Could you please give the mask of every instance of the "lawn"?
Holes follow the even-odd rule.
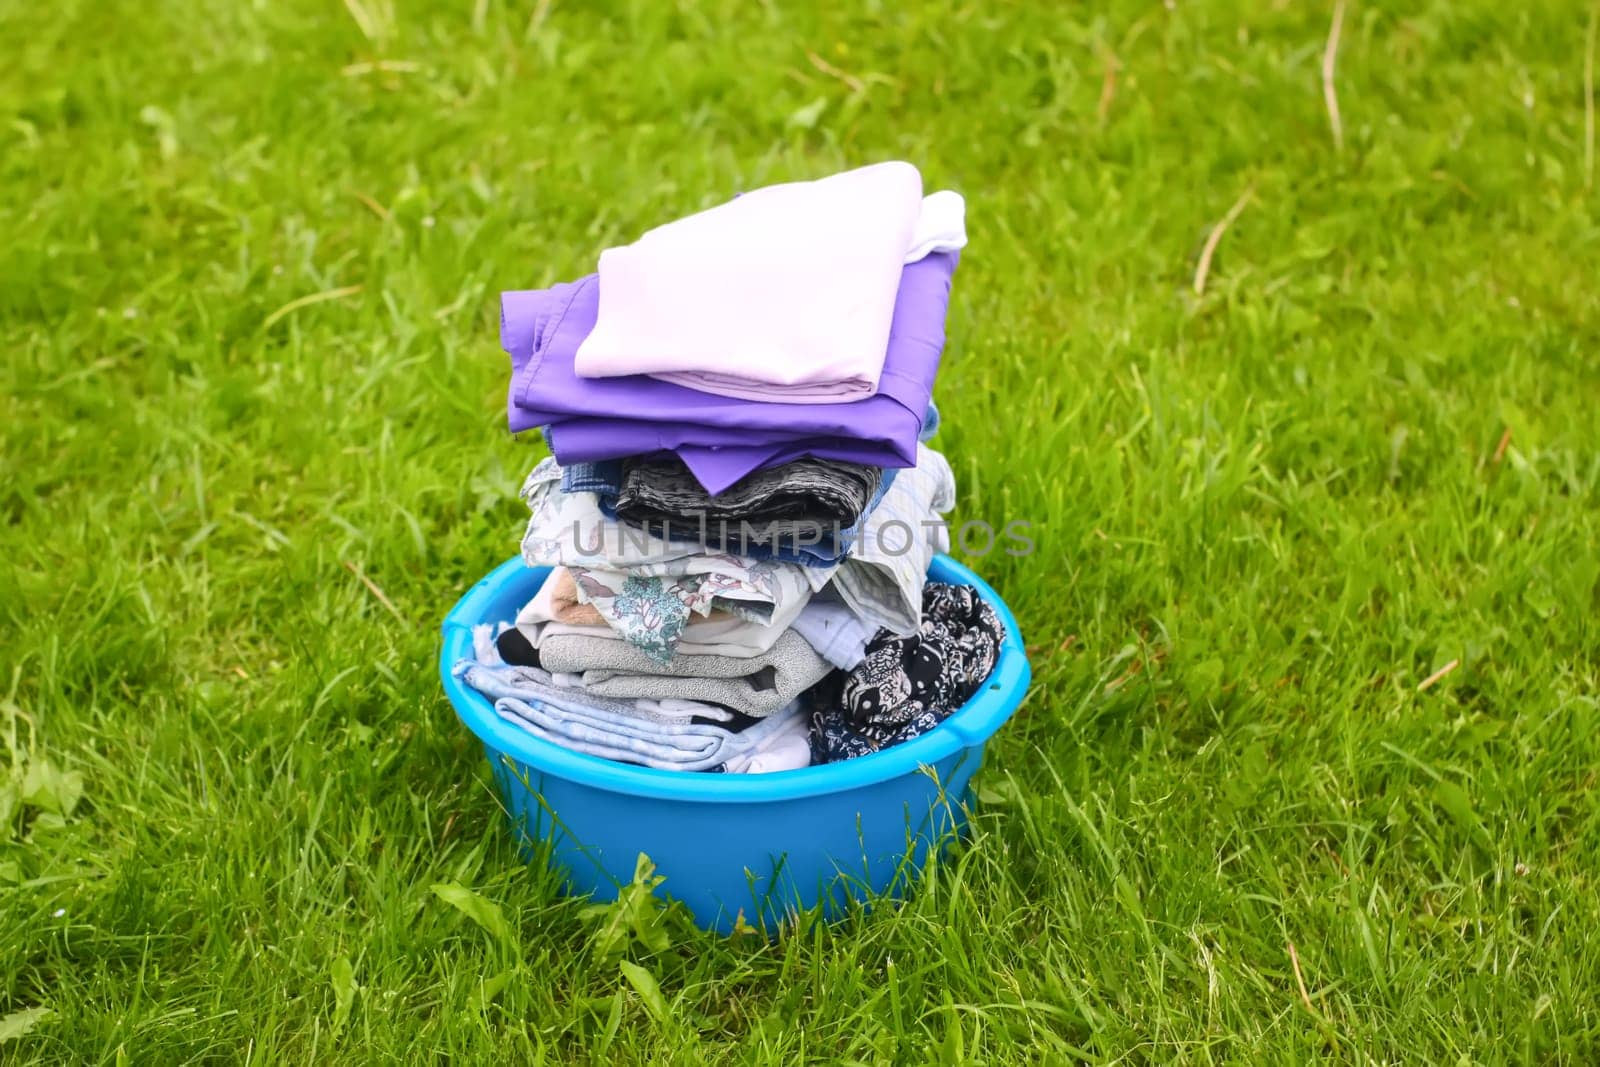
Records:
[[[1600,1058],[1600,192],[1594,154],[1595,9],[1580,3],[1349,3],[1325,93],[1331,3],[864,3],[855,14],[787,2],[87,3],[0,6],[0,470],[0,1062],[981,1062],[1594,1061]],[[956,520],[1030,521],[1037,552],[966,557],[1016,609],[1037,671],[1028,702],[990,747],[974,833],[898,908],[724,942],[667,918],[667,945],[616,939],[515,854],[478,748],[439,693],[438,621],[469,583],[515,552],[524,510],[514,491],[542,447],[506,434],[495,294],[582,275],[602,248],[746,188],[901,157],[966,196],[971,243],[958,273],[938,403],[962,494]]]

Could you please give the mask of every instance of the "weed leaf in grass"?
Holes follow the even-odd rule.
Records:
[[[622,973],[638,994],[652,1016],[659,1022],[666,1022],[669,1017],[669,1010],[656,979],[647,969],[628,960],[622,960],[618,962]]]
[[[0,780],[0,842],[9,840],[13,832],[13,818],[16,813],[20,800],[19,790],[16,781]]]
[[[51,1009],[44,1007],[35,1007],[11,1013],[0,1018],[0,1044],[26,1035],[42,1022],[54,1014]]]
[[[665,925],[666,906],[652,891],[667,879],[654,874],[654,865],[644,853],[638,856],[633,882],[622,887],[616,900],[610,903],[591,905],[579,913],[581,918],[598,926],[591,941],[597,953],[604,957],[620,956],[627,946],[630,933],[646,948],[653,952],[662,952],[670,948],[671,940]]]
[[[624,997],[620,988],[612,995],[605,1024],[595,1050],[597,1054],[603,1055],[608,1049],[620,1027],[623,1015],[624,1003]]]
[[[353,966],[347,957],[340,956],[330,966],[330,978],[335,998],[335,1009],[332,1026],[335,1034],[341,1032],[348,1020],[355,996],[359,988],[355,980]]]
[[[1000,808],[1016,806],[1022,803],[1024,798],[1015,781],[1009,777],[992,778],[977,787],[978,802],[983,806]]]
[[[964,1034],[959,1019],[952,1009],[943,1044],[939,1050],[941,1063],[953,1065],[968,1063],[964,1045]]]
[[[516,948],[516,937],[498,905],[473,891],[456,883],[435,883],[430,887],[436,896],[462,913],[508,947]]]
[[[488,1008],[517,974],[517,969],[513,967],[482,981],[471,997],[474,1008],[480,1012]]]
[[[792,128],[803,129],[811,129],[815,127],[828,105],[828,99],[824,97],[819,97],[798,108],[790,114],[787,120],[787,125]]]
[[[1449,781],[1439,781],[1433,791],[1433,799],[1451,818],[1468,838],[1487,853],[1493,853],[1493,843],[1486,828],[1474,809],[1469,796],[1461,786]]]
[[[72,814],[83,794],[83,777],[78,771],[62,772],[46,759],[37,759],[31,762],[23,778],[21,796],[24,803],[41,810],[66,817]]]

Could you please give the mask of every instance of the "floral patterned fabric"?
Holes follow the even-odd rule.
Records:
[[[614,631],[651,657],[664,662],[672,657],[685,633],[692,613],[708,618],[716,609],[761,626],[785,621],[802,608],[811,591],[802,582],[780,587],[770,569],[780,565],[756,562],[742,575],[711,573],[676,575],[639,574],[583,568],[571,568],[579,594]],[[784,619],[774,618],[776,602],[783,602]]]
[[[869,754],[921,735],[934,728],[975,694],[995,667],[1006,630],[994,611],[970,586],[928,582],[923,589],[921,625],[916,636],[898,637],[884,629],[869,643],[865,660],[851,672],[837,672],[811,692],[813,762],[831,762]]]
[[[564,622],[562,597],[568,595],[576,603],[578,595],[577,586],[567,568],[553,568],[535,596],[518,611],[515,629],[529,648],[536,650],[550,637],[560,635],[574,636],[626,646],[637,654],[642,654],[623,635],[604,621],[596,610],[586,603],[580,607],[593,618],[589,623]],[[793,605],[785,605],[784,613],[766,624],[751,622],[719,609],[704,616],[691,613],[676,642],[674,655],[714,655],[730,657],[756,657],[770,648],[791,623],[786,614]],[[807,601],[798,614],[803,616],[813,601]]]

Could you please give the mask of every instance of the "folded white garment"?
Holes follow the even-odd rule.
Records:
[[[631,245],[604,250],[599,261],[599,306],[595,328],[577,349],[574,368],[583,378],[647,374],[708,392],[752,399],[828,403],[850,401],[874,395],[883,366],[902,267],[915,242],[923,205],[920,173],[909,163],[888,161],[815,181],[783,184],[750,191],[722,205],[654,229]]]
[[[817,653],[835,667],[846,670],[854,669],[866,658],[866,645],[875,634],[877,627],[865,621],[830,588],[812,597],[790,626],[807,641]]]
[[[811,765],[810,730],[810,714],[778,713],[768,721],[770,725],[757,736],[753,746],[728,757],[722,769],[729,773],[766,773],[804,768]],[[796,706],[803,707],[803,702],[796,700]]]
[[[964,198],[951,190],[941,190],[924,198],[911,245],[904,258],[904,263],[912,263],[936,252],[953,252],[965,247],[967,240],[964,222]]]

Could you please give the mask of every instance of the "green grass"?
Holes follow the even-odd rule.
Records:
[[[0,1060],[98,1063],[431,1061],[856,1062],[1573,1061],[1600,1059],[1600,586],[1600,232],[1583,68],[1593,12],[1581,3],[1350,4],[1336,67],[1344,146],[1335,148],[1319,76],[1332,7],[1320,3],[896,4],[825,15],[788,3],[472,3],[67,3],[0,7],[0,449],[0,918],[0,1035]],[[898,156],[967,196],[972,244],[958,274],[940,401],[966,518],[1035,523],[1036,555],[971,560],[1015,607],[1033,651],[1036,686],[990,749],[976,834],[901,909],[729,944],[669,922],[665,949],[630,940],[620,961],[581,910],[515,857],[477,748],[440,696],[437,621],[469,583],[515,551],[522,508],[513,493],[537,448],[505,435],[494,294],[582,274],[601,248],[744,188]],[[1207,233],[1247,189],[1251,198],[1220,240],[1203,295],[1191,284]],[[432,891],[435,882],[475,891],[484,927]]]

